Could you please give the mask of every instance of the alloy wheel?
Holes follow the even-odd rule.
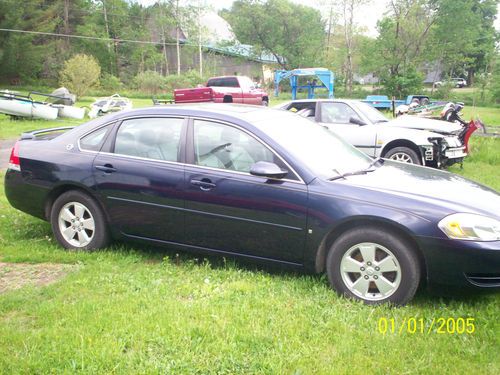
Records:
[[[410,164],[414,162],[413,161],[412,158],[408,154],[401,152],[397,152],[390,157],[391,160],[394,160],[399,162],[410,163]]]
[[[378,244],[369,242],[353,245],[341,258],[340,271],[343,282],[350,292],[362,299],[370,301],[378,301],[386,298],[395,293],[401,282],[401,267],[395,255],[387,248]]]
[[[95,232],[95,221],[89,209],[81,203],[77,202],[69,202],[62,207],[59,213],[58,218],[59,230],[65,241],[67,241],[72,246],[80,248],[87,246],[93,239]]]

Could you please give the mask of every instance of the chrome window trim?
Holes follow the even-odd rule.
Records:
[[[224,169],[210,167],[197,165],[195,164],[185,164],[187,167],[194,168],[206,169],[224,173],[230,173],[244,176],[248,177],[250,176],[254,178],[266,178],[259,176],[255,176],[247,172],[243,172],[239,171]],[[287,179],[285,178],[279,179],[267,178],[268,180],[289,182],[302,185],[306,185],[304,183],[300,181]]]
[[[247,134],[265,147],[269,150],[283,162],[285,166],[289,168],[298,178],[300,180],[280,179],[279,180],[305,184],[301,176],[291,167],[289,163],[284,160],[273,148],[261,139],[252,133],[238,125],[222,120],[215,120],[210,118],[206,118],[201,116],[189,116],[187,117],[193,120],[193,143],[194,141],[194,121],[197,120],[207,121],[224,125],[230,126],[238,129],[242,131]],[[224,169],[219,168],[205,167],[207,168],[215,170],[236,172],[240,174],[251,175],[250,173],[246,172],[242,172]],[[187,164],[199,167],[203,167],[196,164]]]
[[[287,182],[304,185],[306,184],[300,175],[269,145],[258,137],[238,125],[222,120],[213,120],[215,119],[199,116],[194,117],[188,115],[184,117],[177,115],[173,116],[169,115],[151,115],[147,116],[141,115],[137,115],[111,121],[87,132],[80,136],[77,141],[78,151],[83,152],[107,155],[124,158],[139,160],[150,161],[181,166],[186,166],[217,171],[218,171],[240,175],[256,177],[247,172],[243,172],[225,169],[208,167],[185,163],[154,159],[128,155],[107,152],[87,150],[81,148],[80,143],[80,139],[91,133],[109,125],[119,122],[120,124],[124,121],[132,119],[153,117],[156,118],[179,118],[196,120],[196,119],[209,121],[238,128],[252,137],[265,146],[285,164],[300,180],[282,179],[275,179],[273,180]]]
[[[97,153],[100,151],[87,150],[82,148],[80,143],[81,139],[94,132],[98,131],[103,128],[110,125],[112,125],[117,122],[116,121],[113,121],[106,123],[94,129],[88,131],[79,137],[77,141],[77,147],[80,152],[88,152],[93,153]]]

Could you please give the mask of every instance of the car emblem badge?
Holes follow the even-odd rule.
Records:
[[[70,143],[71,144],[67,144],[66,147],[66,149],[69,151],[73,149],[74,147],[74,145]]]

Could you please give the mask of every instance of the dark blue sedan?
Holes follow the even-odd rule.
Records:
[[[157,107],[123,112],[97,119],[72,129],[51,129],[23,134],[13,149],[5,179],[6,197],[15,208],[51,222],[55,238],[67,249],[97,249],[105,246],[113,239],[128,239],[177,246],[198,252],[240,257],[288,265],[314,272],[326,272],[331,285],[338,293],[359,299],[369,304],[385,302],[404,304],[412,298],[420,283],[426,281],[429,286],[449,285],[499,290],[500,286],[500,195],[493,190],[450,173],[382,159],[373,160],[324,128],[294,114],[267,108],[223,105]]]

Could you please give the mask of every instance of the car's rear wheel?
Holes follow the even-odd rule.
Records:
[[[401,162],[414,164],[421,165],[421,161],[419,157],[415,151],[408,147],[396,147],[391,149],[385,154],[385,158]]]
[[[109,235],[105,219],[101,209],[95,201],[90,197],[82,192],[74,190],[66,192],[57,198],[52,206],[51,215],[51,223],[53,232],[58,242],[64,247],[68,249],[73,249],[90,250],[105,247],[109,242]]]
[[[403,238],[382,228],[370,227],[366,228],[357,228],[344,233],[333,243],[327,258],[327,274],[331,285],[339,294],[360,300],[367,304],[391,303],[402,306],[412,299],[418,287],[420,279],[420,272],[418,259],[412,248]]]

